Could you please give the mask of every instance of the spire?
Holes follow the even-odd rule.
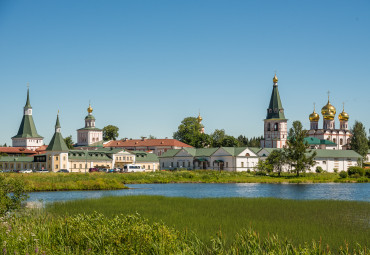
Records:
[[[59,120],[59,110],[58,113],[55,128],[55,132],[46,150],[49,151],[59,151],[57,152],[69,151],[69,150],[61,134],[60,130],[61,128]]]
[[[285,119],[284,110],[282,106],[282,105],[278,89],[277,81],[278,81],[276,74],[275,75],[273,79],[273,90],[271,95],[270,102],[269,106],[267,110],[267,115],[266,119]]]
[[[30,104],[29,93],[29,83],[27,83],[27,99],[26,103],[25,108],[32,108]]]
[[[58,128],[60,131],[61,125],[60,127],[59,114],[59,109],[58,111],[57,118],[55,127],[56,131]]]

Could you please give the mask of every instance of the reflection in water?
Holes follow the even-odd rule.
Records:
[[[340,200],[365,201],[370,202],[370,183],[331,183],[309,184],[258,184],[254,183],[234,184],[202,184],[196,183],[192,184],[186,183],[179,183],[177,184],[140,184],[126,185],[132,189],[104,191],[70,191],[48,192],[36,192],[30,193],[30,197],[28,201],[38,201],[49,202],[82,199],[98,198],[106,196],[148,195],[159,195],[173,197],[189,197],[193,198],[216,197],[271,197],[302,200],[303,199],[317,199]]]

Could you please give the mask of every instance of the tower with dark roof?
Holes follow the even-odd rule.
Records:
[[[33,118],[32,113],[32,108],[30,103],[29,90],[28,88],[27,93],[27,98],[26,103],[24,107],[24,113],[17,135],[16,134],[13,138],[12,136],[12,146],[15,147],[23,147],[27,149],[36,150],[36,149],[44,144],[43,139],[43,137],[38,134],[36,128]]]
[[[282,105],[278,89],[278,79],[275,73],[273,80],[273,88],[268,109],[267,110],[267,115],[264,121],[264,138],[261,142],[261,147],[266,148],[282,148],[285,146],[287,139],[287,119],[285,118],[284,109]]]
[[[59,119],[59,113],[58,113],[56,122],[55,127],[55,131],[53,136],[46,150],[47,160],[47,164],[48,170],[53,171],[57,171],[61,169],[69,169],[68,158],[68,154],[69,150],[67,146],[61,133],[61,127]]]

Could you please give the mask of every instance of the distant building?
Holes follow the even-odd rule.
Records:
[[[310,129],[308,132],[308,136],[324,140],[330,141],[336,145],[334,146],[323,147],[323,149],[335,149],[339,150],[348,149],[351,139],[352,135],[349,129],[348,124],[349,116],[344,110],[344,105],[343,110],[338,116],[340,123],[340,127],[336,129],[335,126],[335,119],[336,109],[330,102],[329,95],[328,97],[328,101],[326,105],[322,108],[321,112],[323,116],[323,126],[321,130],[319,127],[319,121],[320,117],[318,113],[315,112],[315,107],[313,113],[309,114],[310,125]]]
[[[36,128],[33,118],[32,113],[32,108],[30,103],[29,92],[29,88],[27,91],[27,98],[26,103],[24,107],[24,114],[18,131],[17,135],[13,136],[12,139],[12,146],[15,147],[22,147],[26,149],[32,150],[36,150],[36,149],[44,144],[43,141],[43,137],[38,134]]]
[[[26,149],[22,147],[0,147],[0,155],[17,156],[22,156],[33,155],[37,154],[37,152],[33,150]]]
[[[77,146],[94,146],[98,145],[102,146],[103,136],[103,130],[95,127],[95,117],[92,115],[93,109],[90,104],[87,110],[88,114],[85,118],[85,127],[77,130]]]
[[[273,88],[268,109],[267,110],[267,115],[264,121],[264,138],[261,142],[261,148],[281,148],[285,147],[287,139],[287,119],[285,118],[284,109],[282,105],[278,89],[278,79],[275,73],[273,80]]]
[[[159,156],[171,149],[192,148],[192,146],[179,141],[175,139],[149,139],[144,138],[140,139],[130,139],[116,140],[110,141],[104,144],[104,148],[120,148],[125,149],[131,151],[138,151],[151,152]]]

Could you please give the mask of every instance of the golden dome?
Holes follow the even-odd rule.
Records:
[[[273,79],[273,83],[277,83],[278,81],[278,77],[277,79],[276,73]]]
[[[322,108],[321,112],[323,116],[324,119],[329,120],[333,120],[335,116],[336,112],[336,108],[332,105],[331,104],[329,100],[328,99],[328,103]]]
[[[93,109],[90,104],[87,110],[89,112],[87,113],[92,113]]]
[[[344,102],[343,104],[343,110],[339,115],[338,117],[340,121],[348,121],[349,119],[349,117],[348,112],[347,114],[344,110]]]
[[[312,112],[309,116],[309,120],[312,122],[313,121],[318,122],[320,118],[319,114],[317,112],[316,114],[315,108],[314,106],[314,109],[313,114]]]
[[[201,118],[200,113],[197,118],[198,122],[200,123],[202,120],[202,116]]]

